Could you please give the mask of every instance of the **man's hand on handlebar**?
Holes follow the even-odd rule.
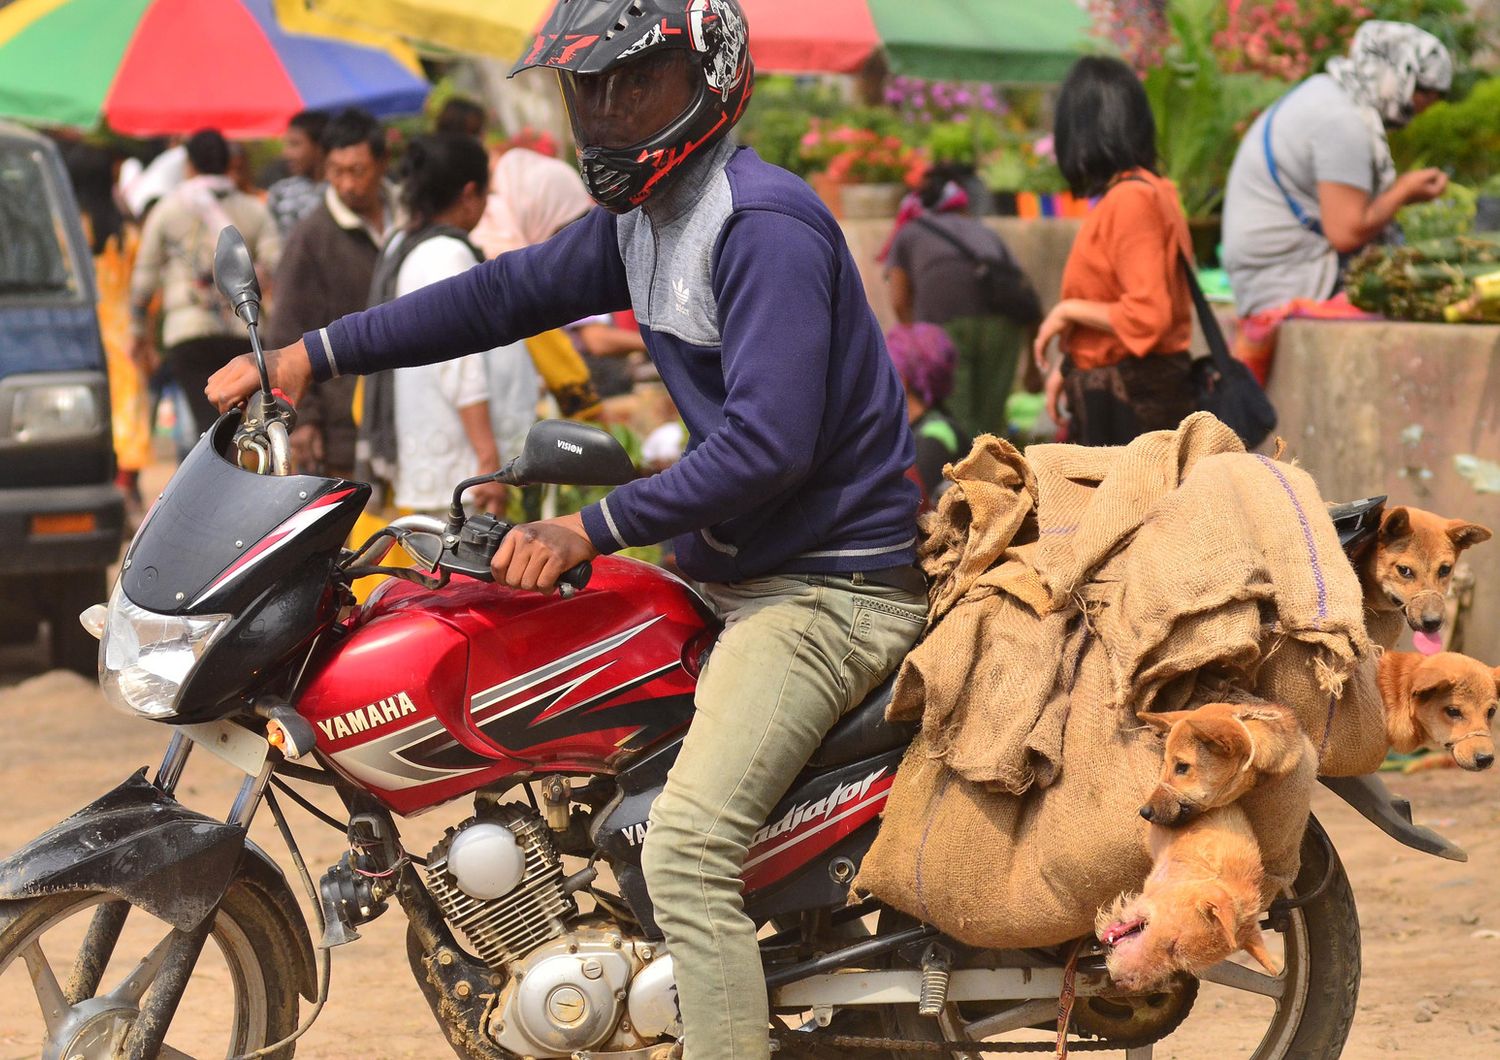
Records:
[[[223,413],[240,406],[260,388],[260,378],[252,355],[248,353],[235,358],[211,376],[205,388],[205,393],[209,401]],[[305,346],[300,340],[295,344],[265,353],[269,376],[273,387],[281,390],[293,404],[299,403],[312,383],[312,369]]]
[[[559,575],[598,555],[584,529],[580,515],[574,514],[554,519],[518,525],[506,535],[491,562],[491,569],[497,582],[519,589],[549,593],[557,586]]]

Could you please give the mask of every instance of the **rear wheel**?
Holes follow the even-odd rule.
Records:
[[[0,1040],[33,1045],[40,1060],[112,1060],[137,1018],[143,999],[164,970],[167,951],[176,934],[169,925],[118,899],[96,892],[67,892],[0,904]],[[237,882],[229,887],[159,1056],[164,1059],[240,1055],[283,1039],[297,1027],[299,963],[276,913],[257,889]],[[111,937],[117,941],[102,947],[85,946],[85,940]],[[290,1060],[292,1045],[270,1054],[276,1060]],[[90,960],[84,952],[102,953],[102,960]]]

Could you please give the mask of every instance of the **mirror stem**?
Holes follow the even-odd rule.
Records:
[[[261,388],[266,401],[270,401],[272,396],[268,369],[256,321],[247,321],[253,356],[260,376]]]

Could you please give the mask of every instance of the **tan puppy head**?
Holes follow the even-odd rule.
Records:
[[[1120,896],[1109,910],[1101,910],[1096,918],[1096,936],[1106,949],[1106,964],[1112,980],[1127,991],[1142,992],[1155,988],[1180,970],[1196,975],[1243,948],[1273,976],[1281,971],[1264,943],[1255,914],[1238,923],[1232,896],[1218,881],[1206,880],[1196,885],[1173,888],[1169,901],[1158,901],[1147,895]]]
[[[1138,719],[1166,734],[1163,767],[1159,780],[1139,814],[1146,820],[1167,827],[1181,824],[1198,812],[1235,801],[1255,784],[1256,774],[1250,767],[1254,749],[1251,734],[1246,725],[1235,717],[1236,706],[1219,702],[1188,711],[1140,714]]]
[[[1385,652],[1379,663],[1379,679],[1386,712],[1388,735],[1395,750],[1407,752],[1426,745],[1448,749],[1459,767],[1475,772],[1489,768],[1495,762],[1494,724],[1500,699],[1500,671],[1459,653],[1444,652],[1429,656],[1413,653]]]
[[[1360,572],[1368,604],[1381,611],[1400,610],[1412,631],[1435,634],[1443,625],[1446,594],[1458,556],[1467,548],[1491,539],[1491,531],[1482,525],[1457,519],[1448,519],[1417,508],[1397,507],[1384,511],[1375,545]]]

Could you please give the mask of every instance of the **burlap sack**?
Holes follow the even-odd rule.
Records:
[[[929,629],[973,589],[976,581],[999,561],[1035,508],[1035,482],[1025,459],[1010,443],[990,435],[980,435],[967,456],[945,469],[945,477],[954,484],[940,497],[936,511],[923,518],[919,561],[932,584],[928,621]]]
[[[1160,742],[1134,719],[1145,708],[1180,709],[1222,698],[1258,696],[1291,707],[1333,766],[1361,765],[1373,729],[1363,692],[1325,735],[1329,699],[1363,687],[1349,676],[1374,657],[1364,630],[1359,586],[1312,480],[1296,468],[1243,452],[1233,434],[1211,417],[1194,416],[1178,431],[1149,435],[1119,450],[1038,447],[1024,460],[1005,444],[988,438],[952,470],[963,491],[939,509],[924,556],[938,616],[902,668],[890,710],[892,718],[922,718],[923,731],[899,771],[880,834],[863,864],[857,886],[973,945],[1000,947],[1055,944],[1088,932],[1099,907],[1141,884],[1150,866],[1138,809],[1160,768]],[[1266,861],[1267,899],[1294,877],[1313,779],[1311,763],[1300,774],[1259,790],[1245,803]]]
[[[1160,770],[1159,742],[1143,727],[1121,728],[1117,711],[1090,708],[1108,674],[1101,647],[1095,641],[1082,662],[1063,738],[1062,757],[1066,765],[1050,787],[1033,787],[1024,795],[997,792],[964,778],[935,757],[923,734],[914,743],[898,771],[879,834],[864,859],[855,886],[969,944],[995,948],[1057,944],[1091,931],[1096,910],[1124,890],[1138,887],[1151,867],[1139,808]]]
[[[1202,459],[1221,453],[1244,453],[1243,445],[1233,431],[1210,414],[1200,413],[1186,418],[1177,430],[1144,434],[1123,447],[1099,448],[1070,445],[1041,445],[1029,447],[1025,456],[1036,478],[1038,534],[1043,544],[1036,564],[1049,588],[1054,606],[1066,606],[1075,592],[1130,538],[1162,499],[1177,488]]]
[[[1282,704],[1294,710],[1319,753],[1319,774],[1329,776],[1354,776],[1372,773],[1380,767],[1388,748],[1384,706],[1377,683],[1378,653],[1372,650],[1358,661],[1336,693],[1328,692],[1321,668],[1321,653],[1311,645],[1289,640],[1272,651],[1255,680],[1255,694],[1266,701]]]
[[[1061,721],[1042,730],[1043,711],[1069,677],[1063,670],[1070,615],[1058,611],[1041,617],[1009,594],[993,593],[963,600],[944,617],[937,634],[917,645],[904,664],[887,715],[893,720],[921,719],[928,754],[947,759],[948,765],[971,780],[1018,794],[1035,782],[1050,783],[1060,763]]]
[[[1145,823],[1137,813],[1160,773],[1160,737],[1144,728],[1122,729],[1103,711],[1075,713],[1067,728],[1063,753],[1068,765],[1052,786],[1013,796],[967,780],[930,754],[920,735],[899,769],[879,833],[854,882],[855,895],[870,894],[965,943],[989,949],[1055,945],[1091,933],[1096,913],[1120,894],[1139,890],[1151,866]],[[1242,800],[1261,848],[1265,874],[1263,901],[1268,904],[1296,879],[1314,779],[1310,760],[1302,771],[1258,788]]]
[[[1359,581],[1343,552],[1314,481],[1302,470],[1258,454],[1213,455],[1198,461],[1179,487],[1159,501],[1123,552],[1118,606],[1103,609],[1098,620],[1099,634],[1110,650],[1115,685],[1135,713],[1153,710],[1158,690],[1180,676],[1210,665],[1243,675],[1247,691],[1260,668],[1280,665],[1267,655],[1272,647],[1290,641],[1311,646],[1320,690],[1315,702],[1324,708],[1359,660],[1369,654]],[[1287,703],[1300,713],[1311,704]]]

